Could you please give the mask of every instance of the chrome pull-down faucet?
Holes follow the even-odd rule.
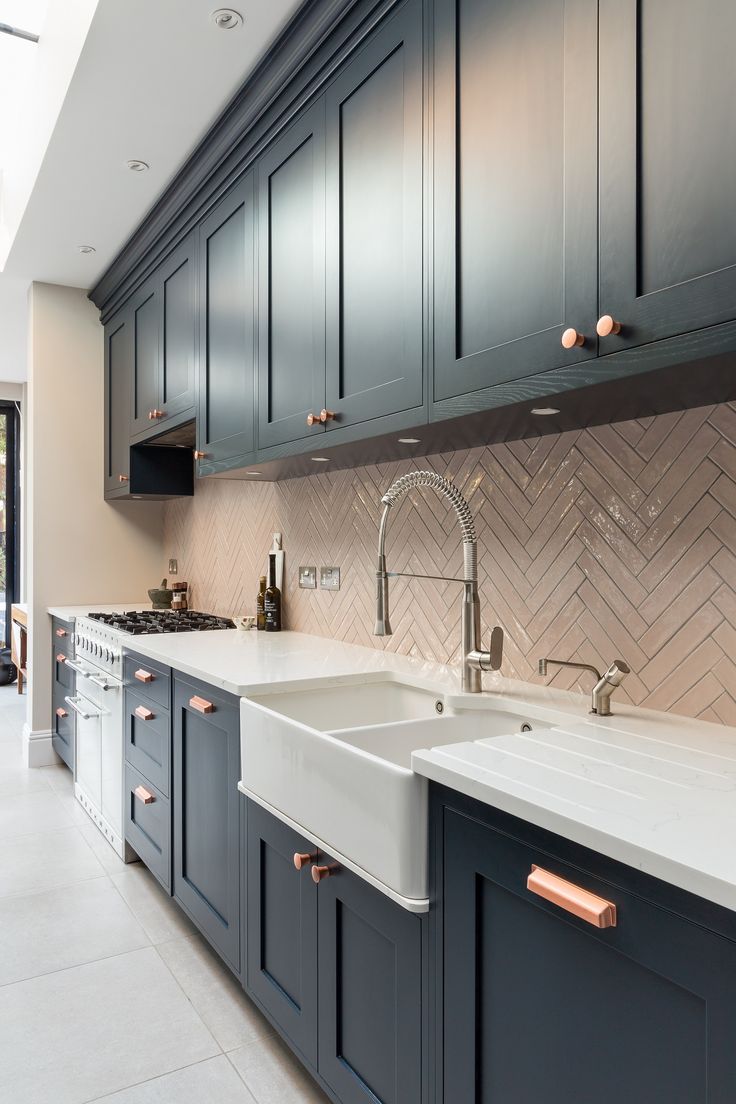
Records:
[[[615,688],[621,684],[630,670],[625,661],[618,659],[613,662],[602,676],[595,666],[580,663],[543,658],[539,660],[538,668],[540,676],[546,676],[548,664],[587,671],[593,674],[597,680],[592,692],[591,706],[590,713],[602,716],[611,716],[610,700]]]
[[[483,651],[480,645],[481,626],[477,568],[477,542],[473,516],[464,497],[455,485],[437,473],[426,471],[413,471],[396,480],[382,498],[384,509],[380,524],[376,581],[376,616],[374,635],[387,636],[392,634],[389,611],[389,578],[396,577],[435,579],[462,583],[463,588],[461,629],[462,657],[462,687],[465,692],[479,693],[482,689],[481,672],[500,669],[503,652],[503,630],[498,626],[492,631],[490,651]],[[386,567],[385,542],[389,512],[410,489],[429,486],[448,499],[453,507],[462,533],[464,570],[462,579],[400,572],[387,572]]]

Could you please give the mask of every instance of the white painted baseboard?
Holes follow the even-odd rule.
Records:
[[[32,731],[26,722],[23,727],[22,740],[24,765],[32,768],[45,766],[56,765],[63,762],[54,750],[52,744],[52,734],[51,730]]]

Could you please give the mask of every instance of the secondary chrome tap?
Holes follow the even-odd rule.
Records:
[[[461,628],[462,660],[462,689],[476,694],[482,690],[481,672],[500,669],[503,650],[503,630],[497,626],[492,631],[490,651],[483,651],[480,645],[481,625],[477,570],[477,541],[473,516],[464,497],[455,485],[435,472],[413,471],[395,481],[381,499],[384,508],[379,531],[378,558],[376,578],[376,618],[374,634],[378,636],[392,635],[389,613],[389,578],[402,577],[458,582],[463,585]],[[464,570],[462,579],[402,572],[387,572],[386,567],[385,542],[389,512],[412,488],[430,487],[448,499],[454,509],[462,535]]]
[[[613,662],[603,675],[593,665],[543,658],[539,662],[538,670],[541,676],[546,676],[548,664],[563,667],[573,668],[591,672],[596,678],[596,683],[593,688],[590,713],[602,716],[611,716],[610,701],[614,689],[621,684],[630,670],[625,661],[618,659]]]

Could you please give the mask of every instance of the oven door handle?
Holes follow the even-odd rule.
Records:
[[[66,665],[70,668],[77,674],[84,678],[90,678],[91,676],[89,671],[83,668],[76,663],[70,659],[66,659]]]
[[[85,679],[92,682],[104,691],[110,690],[110,684],[104,676],[99,676],[94,674],[90,671],[81,667],[72,660],[66,659],[66,666],[70,667],[76,674]]]
[[[72,708],[75,713],[85,720],[88,720],[102,716],[101,712],[88,713],[79,706],[76,700],[68,696],[63,700]]]

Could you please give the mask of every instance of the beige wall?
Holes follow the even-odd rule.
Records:
[[[51,604],[94,604],[145,599],[147,589],[162,576],[162,508],[160,503],[105,503],[103,496],[103,333],[96,310],[82,290],[35,282],[29,292],[29,379],[26,417],[26,587],[31,623],[30,685],[28,722],[31,738],[45,739],[51,721],[51,631],[46,609]]]

